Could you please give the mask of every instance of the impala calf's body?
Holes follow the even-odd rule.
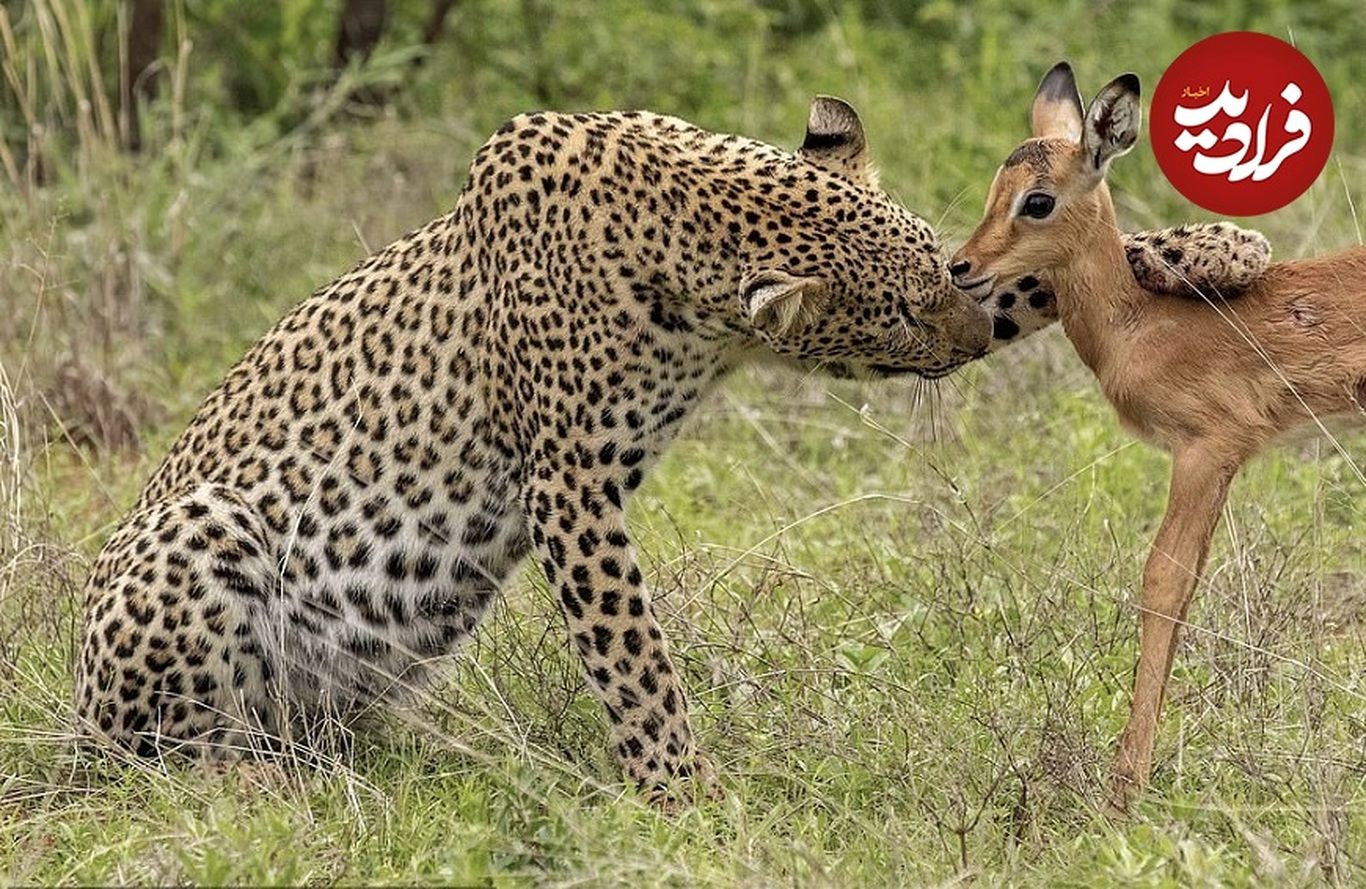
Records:
[[[1061,62],[1042,81],[1032,109],[1033,137],[1010,154],[991,186],[984,219],[950,265],[955,282],[972,293],[1029,270],[1043,270],[1055,287],[1059,314],[1070,342],[1094,374],[1127,430],[1172,452],[1169,504],[1143,573],[1141,647],[1130,718],[1118,747],[1111,802],[1122,811],[1149,777],[1157,721],[1177,639],[1231,483],[1241,466],[1267,443],[1289,431],[1338,416],[1366,416],[1366,248],[1353,248],[1333,255],[1274,264],[1233,300],[1216,293],[1204,301],[1157,297],[1134,279],[1104,177],[1111,159],[1128,151],[1137,140],[1141,118],[1138,78],[1125,74],[1108,84],[1085,112],[1070,67]]]

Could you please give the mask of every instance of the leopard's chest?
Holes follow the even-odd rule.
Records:
[[[272,527],[279,577],[270,605],[277,646],[306,690],[313,687],[350,688],[360,697],[407,689],[430,660],[452,653],[474,631],[495,595],[526,553],[528,545],[519,487],[507,473],[491,468],[471,471],[457,483],[438,468],[413,474],[409,483],[356,485],[327,511],[317,501],[271,516],[271,509],[258,504],[279,498],[279,487],[264,484],[256,493],[258,505]]]

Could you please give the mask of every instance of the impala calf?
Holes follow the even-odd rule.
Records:
[[[1108,84],[1085,111],[1070,67],[1064,61],[1049,71],[1039,86],[1032,108],[1033,137],[1017,146],[996,173],[979,226],[950,263],[954,282],[971,293],[990,293],[994,283],[1041,269],[1054,284],[1061,321],[1079,356],[1093,372],[1127,430],[1172,452],[1172,472],[1166,513],[1147,560],[1142,580],[1141,647],[1129,719],[1118,746],[1111,788],[1111,804],[1122,812],[1149,778],[1157,722],[1177,640],[1232,479],[1251,456],[1279,434],[1333,416],[1366,416],[1366,249],[1359,247],[1317,258],[1275,263],[1234,300],[1160,298],[1142,287],[1131,272],[1105,179],[1110,160],[1129,151],[1138,139],[1141,117],[1138,77],[1125,73]]]

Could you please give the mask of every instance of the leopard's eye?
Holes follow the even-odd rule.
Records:
[[[1055,200],[1053,196],[1042,192],[1035,192],[1026,196],[1020,207],[1020,215],[1036,219],[1045,219],[1053,212],[1055,205]]]

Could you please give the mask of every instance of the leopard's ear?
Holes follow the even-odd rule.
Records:
[[[870,187],[876,185],[876,175],[872,166],[861,121],[853,106],[841,99],[829,96],[817,96],[810,106],[805,137],[799,152],[801,157],[829,171]]]
[[[748,276],[742,284],[740,296],[741,306],[756,331],[775,337],[799,331],[818,310],[825,291],[824,283],[818,278],[794,275],[780,270],[763,270]]]

